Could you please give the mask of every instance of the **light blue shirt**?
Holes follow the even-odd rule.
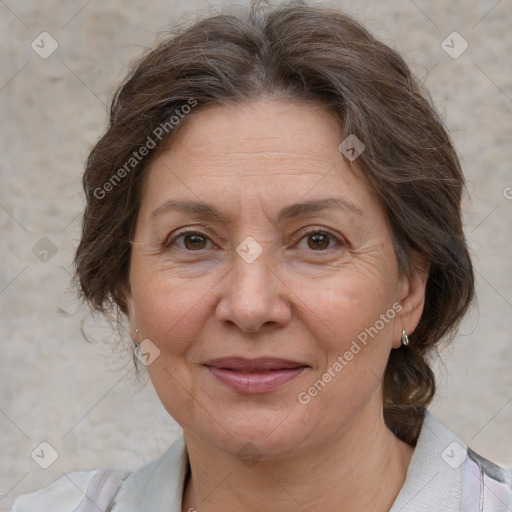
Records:
[[[433,415],[426,410],[425,419],[407,472],[406,479],[392,507],[389,512],[512,512],[512,468],[499,466],[478,455],[464,444],[457,436],[441,425]],[[69,473],[46,488],[17,498],[11,512],[96,512],[100,511],[117,512],[181,512],[182,499],[185,480],[189,464],[185,441],[183,434],[172,445],[164,455],[133,473],[104,469],[94,471]]]

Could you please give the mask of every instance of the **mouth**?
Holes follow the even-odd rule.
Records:
[[[235,391],[245,393],[265,393],[276,389],[282,385],[296,377],[306,370],[310,366],[300,362],[290,360],[271,358],[248,359],[236,357],[227,357],[208,361],[204,365],[214,377],[223,384]]]

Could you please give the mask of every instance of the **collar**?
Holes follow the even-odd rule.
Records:
[[[417,443],[406,474],[406,479],[390,511],[391,512],[458,512],[460,507],[464,469],[464,463],[467,453],[467,447],[463,441],[445,427],[427,410]]]
[[[438,422],[430,412],[426,411],[421,431],[406,475],[406,479],[392,507],[389,512],[458,512],[460,508],[464,462],[467,452],[467,446],[455,435]],[[181,512],[183,490],[189,462],[183,433],[172,445],[162,457],[146,465],[128,477],[123,483],[116,497],[112,512],[140,512],[140,510],[150,510],[154,512]]]
[[[151,510],[151,512],[181,512],[182,498],[185,480],[189,465],[184,435],[182,434],[160,458],[144,466],[126,478],[116,496],[111,512],[139,512],[143,510]]]

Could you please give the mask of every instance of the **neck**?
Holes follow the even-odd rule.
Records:
[[[394,436],[385,425],[381,412],[365,417],[366,411],[344,431],[324,440],[312,450],[277,460],[261,460],[253,464],[243,465],[237,456],[226,452],[186,433],[185,437],[191,468],[191,474],[183,495],[182,511],[196,510],[200,512],[253,512],[264,510],[268,512],[295,512],[299,510],[330,510],[360,512],[371,510],[375,512],[388,512],[403,484],[414,449]]]

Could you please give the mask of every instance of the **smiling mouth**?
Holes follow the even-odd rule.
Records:
[[[273,358],[247,359],[235,357],[230,357],[209,361],[204,365],[215,378],[229,388],[235,391],[245,393],[264,393],[275,390],[282,385],[296,377],[306,370],[310,366],[300,362]]]

